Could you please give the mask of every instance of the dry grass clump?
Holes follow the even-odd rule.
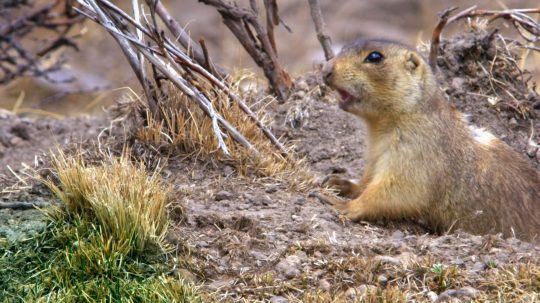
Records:
[[[47,184],[54,194],[64,203],[68,214],[79,216],[84,220],[97,224],[100,229],[104,246],[114,246],[114,250],[126,255],[132,253],[139,253],[150,248],[165,248],[164,239],[168,224],[165,208],[169,200],[170,188],[162,183],[157,172],[148,176],[143,163],[134,164],[125,156],[108,159],[99,166],[88,166],[81,157],[68,157],[62,151],[52,157],[53,166],[58,180],[58,185],[48,180]]]
[[[13,243],[0,243],[0,302],[198,302],[203,302],[197,286],[184,280],[185,276],[173,269],[178,266],[167,250],[165,235],[168,223],[165,207],[169,200],[170,189],[161,183],[157,171],[149,175],[142,163],[133,163],[126,156],[109,158],[93,165],[87,165],[81,156],[70,157],[61,152],[51,157],[55,180],[44,181],[65,206],[49,211],[49,222],[44,230],[32,238]]]
[[[495,268],[490,270],[486,277],[485,281],[481,286],[487,290],[480,297],[486,301],[513,302],[540,302],[540,266],[528,263],[530,264],[518,264],[501,268]]]
[[[201,82],[202,89],[213,104],[215,111],[238,130],[248,140],[253,144],[255,151],[247,149],[234,141],[230,136],[226,136],[224,140],[232,156],[228,157],[219,150],[217,141],[214,135],[214,127],[211,119],[187,96],[177,90],[174,86],[170,85],[167,90],[167,98],[161,100],[161,107],[160,120],[154,118],[147,114],[147,126],[143,127],[139,125],[136,130],[138,139],[161,151],[166,151],[170,154],[178,152],[209,160],[217,160],[227,162],[235,166],[241,174],[255,173],[258,177],[272,177],[286,182],[295,188],[303,189],[313,182],[312,175],[304,161],[295,154],[291,146],[287,147],[288,156],[283,155],[265,136],[256,123],[241,110],[238,104],[234,102],[223,92],[215,90]],[[241,94],[240,86],[245,77],[231,84],[231,90],[240,95],[252,108],[257,107],[256,114],[265,125],[268,119],[264,114],[266,108],[260,104],[267,101],[265,97],[258,99],[253,91]]]

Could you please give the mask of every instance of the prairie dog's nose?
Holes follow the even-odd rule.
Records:
[[[332,60],[327,61],[323,67],[322,72],[323,81],[328,85],[329,84],[330,84],[331,77],[333,73],[334,65],[334,59],[330,59]]]

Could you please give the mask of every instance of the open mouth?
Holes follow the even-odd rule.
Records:
[[[339,103],[339,107],[342,109],[346,109],[355,99],[352,95],[345,91],[340,89],[337,89],[338,92],[341,98],[341,100]]]

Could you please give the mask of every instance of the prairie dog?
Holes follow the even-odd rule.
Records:
[[[353,200],[346,202],[319,195],[321,199],[328,201],[352,220],[405,219],[421,220],[435,231],[444,232],[459,228],[475,234],[501,233],[505,236],[516,236],[530,241],[540,234],[540,178],[538,172],[525,160],[507,145],[485,130],[469,125],[464,115],[453,108],[441,94],[432,71],[426,61],[414,49],[392,41],[361,39],[347,46],[333,59],[326,63],[323,69],[323,80],[341,95],[340,108],[365,120],[368,131],[366,167],[362,177],[358,182],[331,176],[328,183]]]

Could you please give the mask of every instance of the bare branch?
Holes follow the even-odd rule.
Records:
[[[202,46],[193,41],[189,35],[180,25],[170,14],[161,1],[157,0],[157,3],[155,8],[157,13],[166,25],[169,30],[175,37],[178,41],[187,51],[188,55],[196,60],[200,64],[205,64],[205,59],[204,50]],[[214,66],[212,73],[216,76],[220,78],[225,78],[228,73],[224,68],[218,66]]]
[[[309,0],[310,9],[312,18],[314,23],[318,39],[322,47],[325,54],[325,57],[327,61],[333,58],[335,55],[332,49],[332,44],[331,39],[327,32],[325,23],[323,18],[319,0]]]
[[[142,25],[113,4],[106,0],[81,0],[89,6],[84,14],[107,29],[112,35],[127,42],[135,53],[142,54],[151,64],[152,70],[157,70],[162,74],[161,79],[169,80],[180,90],[194,101],[212,121],[215,136],[218,141],[218,145],[225,155],[229,153],[223,139],[225,134],[221,132],[221,127],[238,143],[257,155],[257,151],[249,141],[233,126],[216,112],[207,96],[198,89],[196,84],[189,81],[193,74],[197,74],[205,78],[218,89],[224,92],[260,127],[262,131],[280,151],[283,155],[287,155],[286,150],[250,109],[240,98],[231,91],[229,87],[210,72],[194,61],[191,57],[175,46],[174,42],[165,37],[162,32],[156,26],[154,21],[151,26],[148,21],[146,26]],[[108,13],[105,14],[122,16],[123,21],[128,23],[141,32],[148,40],[146,44],[124,25],[121,32],[119,24],[115,24],[113,19],[110,23],[105,19],[94,17],[97,13],[96,6]],[[152,90],[159,90],[158,79],[155,84],[158,88]],[[207,60],[211,65],[211,60],[206,55]],[[154,78],[159,77],[154,74]],[[184,77],[187,73],[188,78]]]
[[[431,68],[435,71],[437,67],[436,59],[437,59],[440,40],[440,35],[444,27],[447,23],[451,13],[457,9],[457,7],[451,7],[439,14],[439,20],[437,25],[433,31],[431,40],[431,44],[429,56],[429,64]]]
[[[278,98],[282,101],[286,100],[292,85],[291,78],[279,63],[272,31],[274,25],[277,18],[277,5],[271,1],[265,2],[265,9],[270,8],[271,12],[266,11],[268,20],[267,24],[270,28],[266,28],[262,25],[257,13],[256,1],[252,0],[250,2],[251,8],[242,8],[234,4],[227,3],[221,0],[198,0],[203,3],[215,7],[223,18],[224,24],[228,27],[255,62],[263,71]]]
[[[56,0],[43,4],[31,6],[27,10],[21,9],[20,14],[12,11],[24,5],[25,2],[12,4],[8,3],[0,3],[0,10],[4,11],[0,17],[0,84],[6,84],[20,76],[27,75],[42,77],[52,82],[58,82],[48,75],[61,69],[65,60],[61,58],[46,67],[41,66],[42,59],[56,50],[63,47],[71,47],[77,50],[77,45],[67,36],[74,25],[81,22],[85,17],[73,14],[70,0]],[[52,38],[40,42],[40,48],[36,51],[32,51],[24,46],[25,42],[35,38],[36,29],[45,29],[52,32]],[[61,82],[70,81],[69,79]]]

